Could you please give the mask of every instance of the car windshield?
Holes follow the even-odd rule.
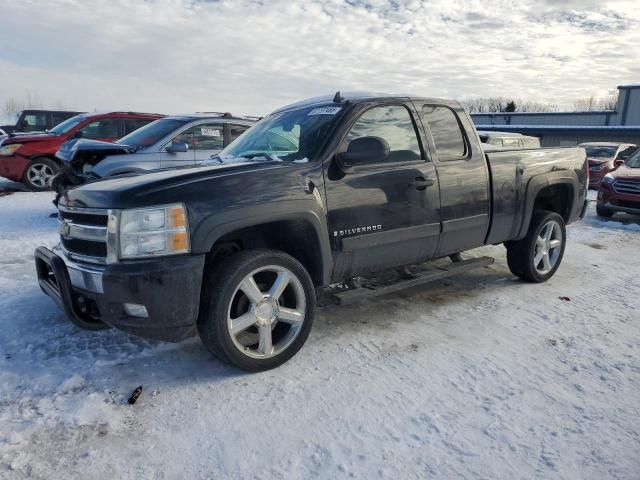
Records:
[[[76,115],[60,123],[51,129],[49,132],[57,135],[61,135],[66,133],[84,120],[86,116],[80,115]]]
[[[312,107],[274,114],[267,117],[245,132],[213,159],[224,163],[237,159],[256,159],[260,160],[271,159],[294,161],[310,160],[314,158],[333,123],[335,118],[341,107],[332,106]]]
[[[190,120],[184,119],[160,119],[146,125],[134,131],[114,143],[129,146],[144,148],[154,144],[175,130],[187,123]]]
[[[637,150],[625,163],[627,167],[634,168],[640,168],[640,150]]]
[[[585,146],[587,157],[598,158],[610,158],[614,157],[617,150],[617,146]]]

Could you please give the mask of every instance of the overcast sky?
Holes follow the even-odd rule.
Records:
[[[620,1],[560,0],[394,1],[368,0],[225,0],[221,1],[179,0],[1,0],[0,5],[0,107],[7,98],[24,98],[27,91],[34,92],[49,106],[61,105],[80,110],[127,109],[168,113],[196,111],[230,111],[241,114],[261,114],[301,98],[342,91],[367,90],[461,99],[477,96],[505,96],[570,105],[574,98],[610,93],[619,84],[640,83],[640,10],[638,0]]]

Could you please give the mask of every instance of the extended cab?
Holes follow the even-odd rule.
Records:
[[[334,286],[353,278],[391,269],[403,271],[403,278],[382,293],[492,262],[488,258],[462,260],[458,253],[484,245],[505,243],[508,266],[515,275],[530,282],[546,282],[560,266],[566,242],[565,225],[584,216],[588,178],[585,151],[581,148],[519,150],[484,153],[472,122],[457,102],[436,99],[356,94],[343,97],[339,93],[290,105],[268,115],[206,165],[94,182],[64,193],[59,204],[61,244],[52,250],[40,247],[35,252],[40,287],[62,307],[71,321],[84,328],[97,329],[114,326],[137,335],[176,342],[198,332],[207,349],[224,361],[247,370],[268,370],[290,359],[306,341],[315,315],[316,287]],[[405,266],[448,256],[453,260],[449,266],[413,275]],[[344,302],[376,289],[336,288],[335,299]]]

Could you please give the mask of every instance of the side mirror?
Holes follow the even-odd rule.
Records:
[[[73,136],[73,138],[83,138],[83,136],[84,136],[82,131],[80,130],[78,130]]]
[[[388,142],[380,137],[370,136],[354,139],[349,143],[347,151],[336,155],[336,161],[339,169],[346,174],[354,173],[357,166],[362,165],[385,162],[389,160],[390,150]]]
[[[623,165],[625,162],[625,160],[623,159],[616,159],[615,161],[614,159],[613,165],[614,169],[616,169]]]
[[[183,142],[173,142],[165,148],[168,153],[183,153],[188,152],[189,147],[187,143]]]

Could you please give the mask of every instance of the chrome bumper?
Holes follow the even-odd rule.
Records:
[[[67,269],[72,286],[87,291],[100,294],[104,293],[103,287],[102,276],[104,268],[99,266],[89,266],[77,263],[67,257],[64,253],[60,245],[56,245],[52,251],[63,260]]]

